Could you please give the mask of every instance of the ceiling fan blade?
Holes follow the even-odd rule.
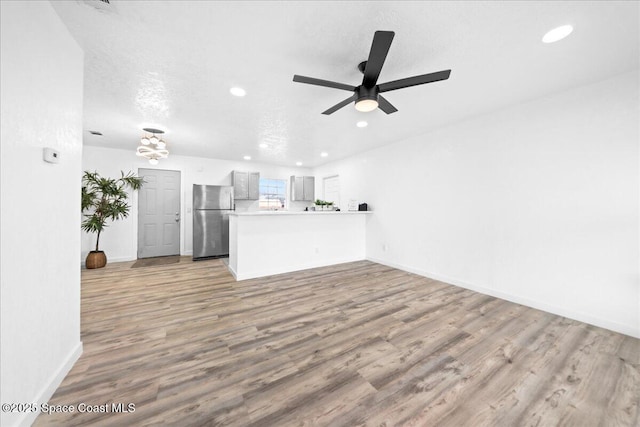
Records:
[[[387,114],[391,114],[397,111],[398,111],[390,102],[380,95],[378,95],[378,106],[381,110]]]
[[[356,87],[345,84],[319,79],[309,77],[294,75],[293,80],[295,82],[305,83],[315,85],[345,90],[350,91],[355,91]]]
[[[395,33],[391,31],[376,31],[374,36],[368,60],[365,67],[362,85],[368,88],[374,87],[376,84],[393,39]]]
[[[322,114],[329,115],[342,108],[352,102],[356,100],[356,96],[354,93],[354,95],[335,105],[322,113]]]
[[[379,93],[390,91],[423,84],[444,80],[448,79],[451,72],[451,70],[445,70],[443,71],[421,75],[384,83],[379,85]]]

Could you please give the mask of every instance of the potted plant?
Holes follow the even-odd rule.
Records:
[[[82,179],[81,208],[84,218],[80,226],[84,231],[97,234],[95,251],[90,251],[85,262],[87,268],[91,269],[104,267],[107,261],[105,253],[99,250],[99,241],[101,232],[108,226],[107,220],[114,221],[128,217],[130,207],[127,201],[129,196],[126,190],[130,188],[137,191],[144,182],[143,178],[137,177],[131,171],[126,175],[121,171],[121,177],[117,179],[101,177],[98,173],[85,171]]]
[[[313,203],[318,207],[319,207],[319,210],[333,210],[333,202],[324,201],[319,199],[315,199],[317,200]]]

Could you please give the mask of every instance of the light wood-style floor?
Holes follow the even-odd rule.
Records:
[[[131,263],[109,264],[105,269],[82,271],[82,334],[84,353],[53,397],[49,404],[77,404],[135,403],[134,413],[84,413],[39,415],[35,426],[120,425],[348,426],[630,426],[639,426],[640,372],[640,340],[370,262],[364,261],[240,282],[235,282],[221,260],[193,262],[184,256],[178,264],[130,269]]]

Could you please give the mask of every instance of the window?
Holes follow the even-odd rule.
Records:
[[[260,178],[259,187],[259,210],[275,210],[284,209],[286,197],[286,180]]]

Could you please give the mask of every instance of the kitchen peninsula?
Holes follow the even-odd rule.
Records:
[[[262,211],[258,212],[237,212],[229,214],[229,268],[237,280],[243,280],[328,265],[361,260],[365,258],[366,235],[366,222],[372,212],[305,212],[283,211]]]

